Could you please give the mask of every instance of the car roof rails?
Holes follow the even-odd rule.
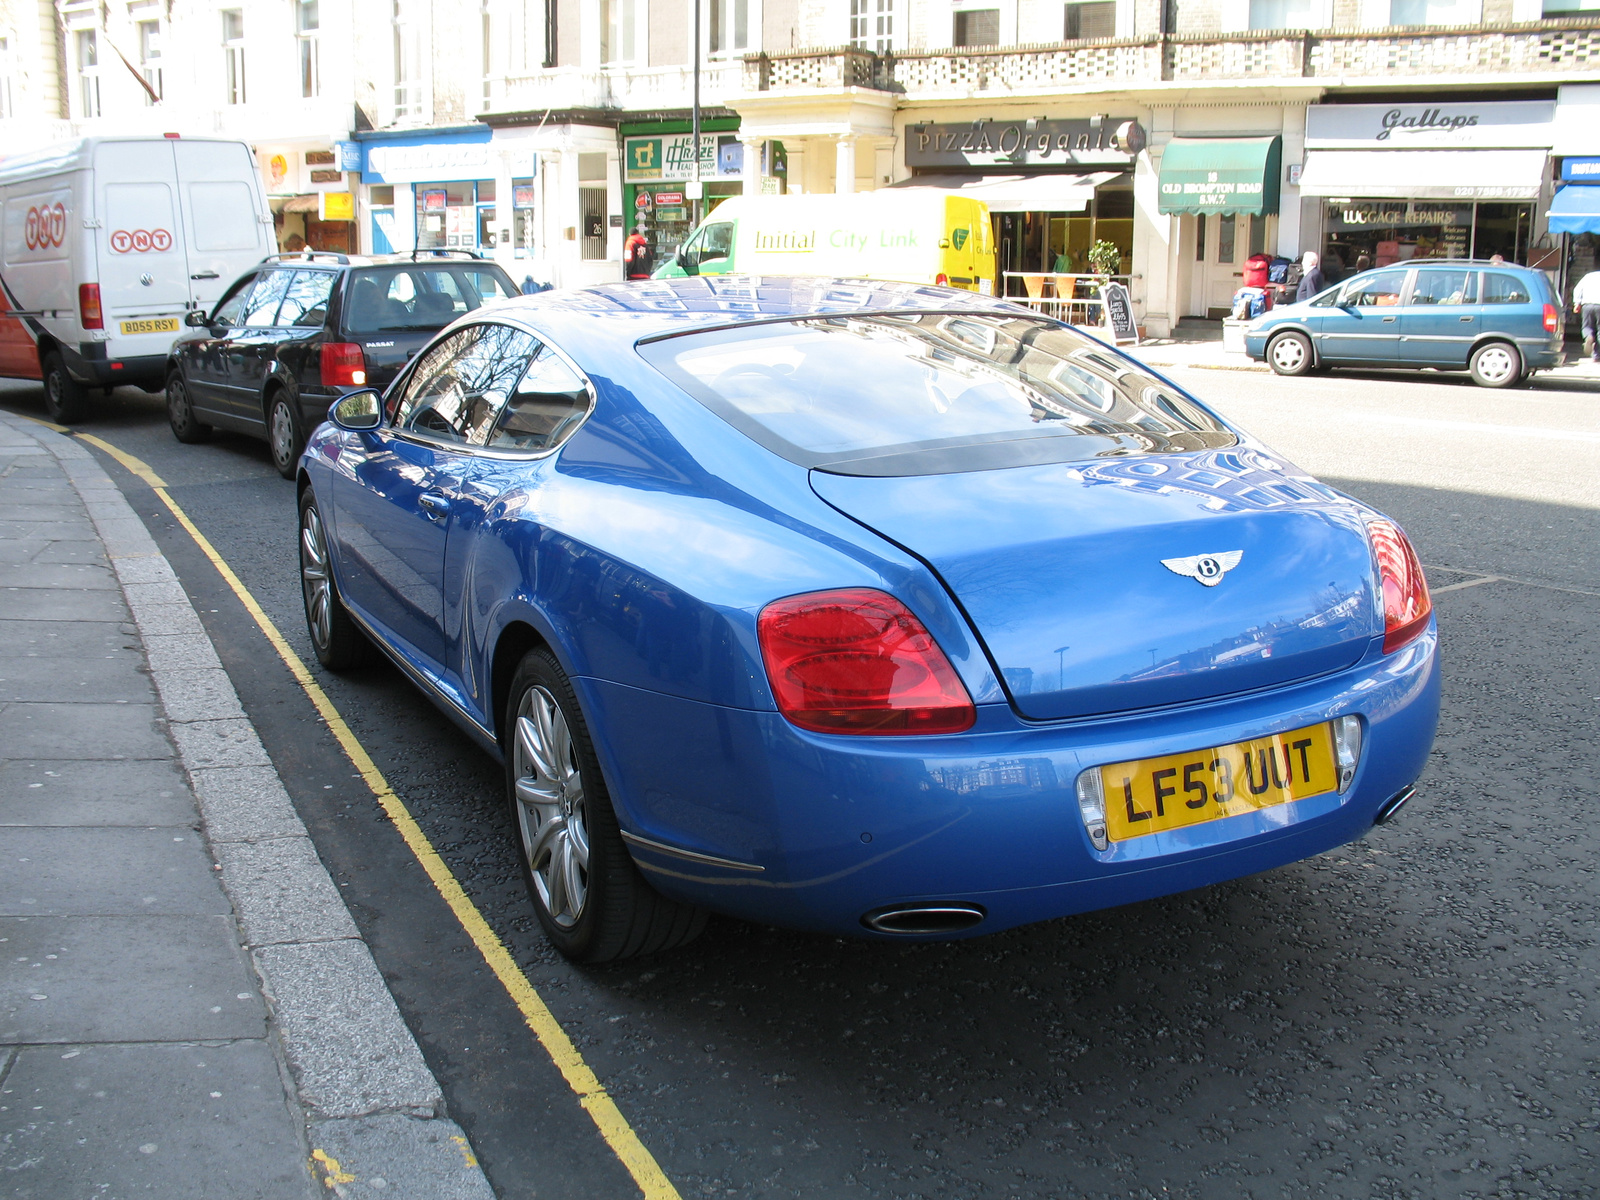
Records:
[[[291,260],[309,262],[320,260],[331,260],[341,265],[349,265],[350,261],[349,256],[335,252],[317,251],[307,249],[302,251],[282,252],[267,255],[261,260],[263,263],[275,261],[283,262]]]
[[[411,252],[410,257],[411,261],[420,261],[423,256],[438,258],[447,258],[453,256],[461,257],[476,261],[488,261],[485,257],[474,250],[454,248],[435,248],[429,249],[417,248]]]

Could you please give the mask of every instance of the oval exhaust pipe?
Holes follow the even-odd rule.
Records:
[[[1416,793],[1415,785],[1408,785],[1392,797],[1381,806],[1374,818],[1374,825],[1381,825],[1387,823],[1398,813],[1401,808],[1413,798]]]
[[[879,933],[906,935],[928,935],[951,934],[971,929],[981,923],[986,917],[986,911],[980,906],[962,903],[926,903],[889,906],[871,911],[861,917],[862,925]]]

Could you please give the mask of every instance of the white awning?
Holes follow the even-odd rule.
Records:
[[[1349,198],[1491,200],[1526,200],[1538,198],[1546,167],[1547,151],[1539,149],[1499,150],[1321,150],[1308,152],[1300,182],[1301,195]]]
[[[983,201],[992,212],[1040,211],[1045,212],[1083,212],[1093,197],[1095,188],[1118,177],[1122,172],[1099,172],[1086,174],[1053,174],[1029,176],[973,176],[943,175],[921,176],[892,185],[896,189],[932,187],[961,193]]]

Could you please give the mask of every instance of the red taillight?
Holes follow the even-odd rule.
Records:
[[[959,733],[973,726],[976,714],[971,699],[943,652],[916,616],[891,595],[873,589],[855,588],[811,593],[776,601],[763,608],[758,620],[758,638],[778,709],[793,723],[805,729],[828,733],[886,735]]]
[[[352,343],[323,343],[320,353],[320,381],[323,386],[363,386],[366,382],[365,360],[361,345]]]
[[[1431,611],[1431,599],[1423,571],[1411,543],[1393,523],[1385,520],[1374,520],[1367,523],[1368,536],[1378,566],[1383,602],[1385,631],[1383,649],[1385,653],[1393,652],[1417,638],[1425,630]]]
[[[1546,331],[1553,334],[1559,331],[1561,324],[1561,317],[1557,307],[1546,303],[1543,307],[1543,324]]]
[[[80,284],[78,291],[81,327],[90,330],[99,330],[104,328],[99,285],[96,283]]]
[[[949,286],[949,276],[942,272],[937,274],[934,282],[936,286]]]

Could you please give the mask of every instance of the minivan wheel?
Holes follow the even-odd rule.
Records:
[[[208,440],[212,433],[212,427],[197,419],[185,381],[179,371],[175,371],[167,378],[166,395],[169,424],[179,443],[192,444]]]
[[[69,375],[59,352],[51,351],[43,361],[43,381],[46,410],[52,421],[65,425],[76,423],[86,415],[88,406],[86,389]]]
[[[1266,353],[1268,363],[1276,373],[1285,376],[1299,376],[1308,373],[1313,365],[1313,354],[1310,340],[1302,333],[1291,331],[1277,335],[1269,342]]]
[[[295,479],[299,460],[305,444],[305,438],[295,399],[285,390],[278,390],[271,398],[268,409],[268,437],[273,463],[278,472],[286,479]]]
[[[528,651],[513,676],[504,713],[506,790],[526,885],[537,916],[551,944],[568,959],[589,963],[608,962],[667,950],[687,943],[703,930],[706,912],[662,897],[645,880],[627,852],[574,690],[555,657],[545,648]]]
[[[1474,381],[1481,386],[1493,388],[1503,388],[1513,386],[1521,381],[1523,368],[1522,359],[1516,348],[1508,343],[1495,341],[1486,343],[1478,347],[1472,355],[1469,366]]]

